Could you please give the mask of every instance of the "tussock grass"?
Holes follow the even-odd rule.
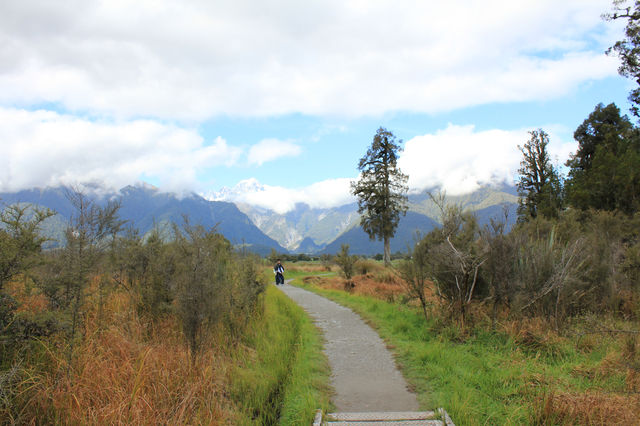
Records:
[[[536,423],[543,424],[586,425],[629,425],[638,424],[638,414],[640,410],[640,395],[616,395],[600,392],[589,392],[577,394],[564,393],[552,393],[544,397],[536,410]]]
[[[372,274],[376,274],[384,271],[385,269],[383,265],[379,262],[369,259],[364,259],[362,258],[357,260],[354,266],[354,270],[356,274],[361,275]]]
[[[375,327],[393,349],[403,373],[415,390],[423,408],[445,407],[456,424],[472,425],[481,424],[517,425],[524,424],[601,424],[606,415],[615,424],[615,418],[637,420],[640,416],[637,394],[627,392],[635,387],[636,376],[629,367],[629,358],[635,354],[633,346],[616,336],[599,336],[586,346],[580,346],[578,337],[562,337],[534,325],[518,330],[515,336],[504,331],[491,332],[481,327],[464,331],[434,318],[427,323],[416,308],[405,304],[388,302],[377,298],[304,284],[305,288],[319,293],[355,310]]]
[[[48,358],[47,365],[32,377],[29,390],[30,398],[25,403],[20,423],[109,424],[193,424],[227,420],[233,418],[232,406],[224,398],[224,379],[229,358],[221,349],[210,345],[197,359],[195,364],[190,363],[190,356],[179,333],[179,326],[175,320],[167,319],[150,331],[148,323],[120,309],[129,305],[124,294],[115,294],[104,311],[110,317],[100,319],[108,326],[100,328],[96,311],[90,311],[85,322],[83,343],[78,346],[71,366],[67,365],[63,342],[41,341],[39,350]],[[219,341],[224,337],[219,333],[215,340]]]

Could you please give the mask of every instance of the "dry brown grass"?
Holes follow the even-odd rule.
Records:
[[[517,317],[519,318],[502,321],[500,324],[501,330],[515,337],[521,335],[528,334],[528,333],[540,335],[558,335],[553,329],[552,325],[549,320],[543,317],[533,317],[529,318],[525,317]]]
[[[373,297],[390,302],[394,302],[400,298],[405,297],[407,293],[402,279],[396,271],[392,269],[386,268],[378,262],[367,260],[360,260],[359,272],[366,270],[366,273],[354,276],[352,280],[354,286],[349,289],[351,293]],[[345,278],[337,276],[326,277],[322,276],[309,276],[303,278],[303,282],[312,284],[324,288],[339,290],[345,290]],[[427,301],[435,306],[440,304],[440,300],[436,295],[434,285],[428,282],[425,294]],[[358,264],[356,264],[356,270],[358,273]]]
[[[227,346],[222,333],[218,334],[192,365],[189,354],[184,344],[176,320],[168,319],[152,327],[137,316],[126,293],[111,294],[99,320],[97,307],[90,301],[84,324],[83,339],[74,352],[71,368],[66,364],[65,345],[51,341],[42,343],[50,368],[31,378],[29,385],[31,397],[21,418],[22,422],[36,424],[46,422],[69,424],[211,424],[234,423],[234,409],[225,391],[230,362],[222,348]]]
[[[542,424],[565,424],[588,425],[637,425],[640,418],[640,395],[616,395],[596,392],[575,394],[569,393],[555,393],[547,395],[541,402],[538,414],[538,422]]]
[[[220,397],[224,375],[214,369],[216,359],[212,351],[203,354],[195,366],[190,366],[188,354],[184,349],[169,342],[144,345],[134,341],[116,329],[110,329],[84,346],[73,371],[69,376],[64,375],[65,364],[61,363],[57,372],[46,377],[36,400],[44,406],[51,405],[57,414],[65,423],[80,424],[112,424],[116,423],[153,424],[171,423],[176,424],[213,423],[224,420],[226,416],[224,402]]]
[[[355,276],[352,280],[354,284],[351,293],[369,296],[388,301],[392,301],[401,295],[405,293],[400,281],[400,278],[395,275],[387,275],[383,281],[373,273]],[[318,286],[324,288],[339,290],[344,290],[344,285],[345,279],[337,276],[326,277],[310,276],[303,279],[304,283],[310,283]]]
[[[26,286],[23,278],[19,277],[18,279],[6,284],[5,291],[12,297],[20,301],[17,312],[22,312],[39,313],[47,310],[48,304],[46,297],[34,289],[30,289]]]
[[[331,266],[329,271],[327,271],[326,267],[320,264],[316,263],[308,263],[300,262],[298,263],[290,263],[286,265],[287,271],[292,272],[322,273],[332,271],[330,270],[335,270],[335,266]]]

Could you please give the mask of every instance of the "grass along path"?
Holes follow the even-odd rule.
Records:
[[[442,327],[431,321],[427,325],[419,310],[400,304],[395,304],[368,297],[353,295],[342,291],[325,289],[295,281],[297,285],[320,294],[354,310],[371,323],[392,348],[405,375],[417,393],[422,408],[444,407],[458,425],[509,424],[633,424],[637,421],[638,397],[624,393],[628,388],[624,368],[611,368],[619,362],[620,347],[616,339],[599,336],[585,338],[580,342],[565,340],[546,340],[525,334],[517,343],[509,334],[477,330],[462,339],[454,327]]]
[[[286,285],[279,288],[287,295],[309,313],[324,335],[324,350],[331,368],[331,384],[335,392],[333,401],[337,411],[344,412],[366,412],[379,411],[396,412],[417,411],[418,405],[415,395],[408,390],[406,382],[397,368],[391,354],[378,334],[357,315],[353,311],[326,298],[295,286]]]
[[[266,290],[264,315],[253,322],[244,339],[245,348],[239,351],[238,364],[231,372],[231,395],[240,408],[241,418],[237,420],[238,424],[289,425],[307,425],[311,424],[317,408],[329,409],[329,370],[322,352],[322,341],[318,331],[304,311],[287,297],[270,285]]]

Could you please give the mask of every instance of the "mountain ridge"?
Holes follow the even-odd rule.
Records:
[[[238,208],[250,218],[258,228],[291,251],[300,251],[302,242],[310,238],[314,245],[305,242],[305,251],[314,247],[319,247],[318,252],[324,252],[324,248],[331,245],[335,241],[359,225],[360,216],[357,212],[357,203],[352,203],[330,208],[313,208],[306,204],[300,203],[296,204],[293,210],[282,214],[270,209],[236,201]],[[500,185],[486,185],[471,193],[460,195],[446,196],[446,202],[460,205],[463,209],[477,212],[480,224],[488,223],[490,217],[500,216],[503,205],[507,205],[510,214],[509,225],[515,222],[515,207],[518,199],[515,187],[504,184]],[[409,195],[408,211],[424,216],[437,224],[440,222],[440,210],[427,190]],[[227,189],[224,193],[231,201],[236,191]],[[362,244],[356,231],[349,234],[358,241],[357,246]],[[255,182],[251,182],[251,187],[261,187]],[[421,220],[426,225],[432,222]],[[438,194],[437,188],[431,193]],[[417,217],[413,217],[412,221],[418,221]],[[240,192],[247,188],[243,186]],[[343,237],[342,241],[348,243]]]
[[[273,210],[240,202],[233,202],[225,197],[232,198],[234,190],[227,190],[224,197],[207,197],[194,193],[177,194],[163,191],[148,184],[127,185],[116,191],[93,186],[88,187],[91,197],[104,201],[111,199],[121,199],[120,216],[145,234],[153,227],[182,222],[185,213],[193,223],[216,229],[236,246],[245,245],[251,250],[264,255],[273,249],[281,253],[292,252],[312,254],[337,252],[342,244],[349,244],[355,254],[377,254],[377,241],[370,241],[359,225],[360,218],[356,202],[329,208],[313,208],[303,203],[297,203],[292,210],[285,213],[278,213]],[[500,216],[505,204],[509,209],[509,227],[514,223],[517,200],[515,188],[507,185],[482,187],[472,193],[446,197],[446,202],[457,204],[476,213],[481,224],[488,223],[490,218]],[[416,194],[410,194],[407,217],[402,218],[392,243],[392,251],[405,251],[411,243],[416,232],[425,234],[439,224],[439,208],[428,193],[424,191]],[[10,193],[0,193],[0,199],[5,203],[27,202],[52,209],[58,213],[55,224],[55,238],[60,240],[64,223],[68,223],[74,209],[64,193],[70,188],[56,187],[52,188],[36,188]],[[260,184],[256,180],[245,182],[242,190],[261,189]]]
[[[262,232],[235,204],[223,201],[210,201],[195,193],[186,194],[181,197],[174,193],[162,192],[153,186],[129,185],[115,191],[97,191],[87,195],[99,204],[116,199],[120,200],[121,204],[119,213],[121,218],[131,224],[144,235],[155,226],[167,225],[171,223],[183,224],[183,215],[187,215],[192,223],[201,225],[208,229],[214,228],[236,246],[242,245],[260,254],[266,254],[272,249],[282,252],[288,251],[276,241]],[[0,193],[0,200],[7,205],[18,203],[28,203],[56,211],[56,219],[59,224],[62,220],[68,224],[74,209],[66,194],[73,189],[61,186],[50,188],[36,188],[9,193]],[[59,232],[54,236],[60,240]]]

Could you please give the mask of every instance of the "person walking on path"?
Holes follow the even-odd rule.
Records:
[[[282,264],[280,259],[278,259],[276,264],[274,267],[274,272],[276,281],[276,285],[284,285],[284,268]]]

